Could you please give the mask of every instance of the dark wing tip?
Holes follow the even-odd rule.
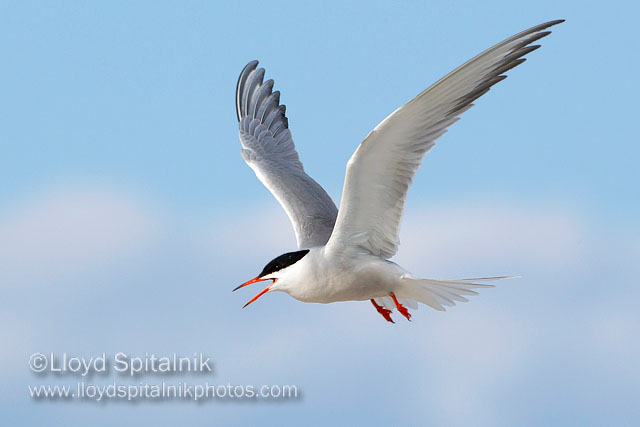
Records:
[[[523,45],[518,47],[522,47],[532,42],[547,36],[552,32],[550,31],[542,31],[551,27],[559,24],[565,21],[564,19],[560,19],[543,23],[530,28],[522,32],[517,34],[509,39],[505,40],[506,41],[521,39],[525,40],[527,42]],[[531,34],[536,34],[531,38],[524,39],[526,36],[533,35]]]
[[[243,91],[246,81],[250,73],[258,67],[259,61],[257,60],[252,60],[244,67],[240,74],[238,78],[236,89],[236,106],[237,118],[240,122],[241,108],[241,104],[240,95]]]
[[[510,51],[483,80],[474,89],[457,100],[456,103],[449,113],[453,114],[466,108],[474,101],[487,92],[493,85],[506,78],[506,72],[526,61],[524,56],[540,48],[540,45],[530,44],[550,34],[552,31],[542,31],[552,26],[559,24],[566,20],[560,19],[537,25],[516,35],[506,41],[511,41],[521,39],[522,41],[512,47]]]
[[[244,117],[249,116],[256,118],[271,131],[273,137],[277,137],[283,130],[288,129],[288,120],[286,116],[286,107],[280,104],[280,91],[273,91],[274,82],[272,78],[264,82],[265,68],[258,68],[258,61],[255,60],[248,63],[241,72],[237,82],[236,93],[236,110],[238,122],[241,122]]]
[[[534,32],[540,31],[542,30],[559,24],[565,22],[565,19],[556,19],[558,20],[554,20],[543,23],[536,26],[531,29],[533,33]]]

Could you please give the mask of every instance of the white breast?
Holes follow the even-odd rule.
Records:
[[[301,260],[289,268],[279,289],[288,293],[293,297],[304,302],[328,303],[332,302],[354,300],[366,300],[378,297],[386,296],[397,287],[401,276],[407,272],[394,263],[369,254],[357,253],[343,253],[327,252],[324,247],[314,248]]]

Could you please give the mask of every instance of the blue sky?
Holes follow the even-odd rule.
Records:
[[[0,179],[0,312],[2,316],[2,410],[14,424],[111,425],[121,418],[163,424],[249,424],[270,419],[288,425],[310,424],[551,425],[637,425],[640,390],[638,288],[640,244],[639,149],[636,139],[638,35],[633,31],[638,10],[633,2],[586,3],[542,1],[524,5],[511,2],[326,2],[318,4],[246,2],[225,5],[195,2],[2,2],[0,17]],[[366,134],[389,113],[473,55],[530,26],[556,18],[567,18],[529,59],[478,101],[426,157],[409,196],[397,261],[419,276],[442,278],[507,274],[523,275],[443,314],[420,308],[414,322],[386,325],[368,304],[304,305],[282,295],[270,295],[243,311],[239,308],[254,294],[228,291],[255,274],[273,257],[294,248],[295,241],[286,216],[240,158],[234,102],[235,79],[248,60],[259,59],[287,105],[290,127],[306,169],[339,201],[346,161]],[[303,389],[303,399],[285,403],[218,402],[202,405],[180,402],[99,405],[86,402],[32,402],[25,387],[37,380],[25,366],[33,351],[91,354],[98,352],[209,353],[219,366],[215,381],[242,383],[293,383]]]

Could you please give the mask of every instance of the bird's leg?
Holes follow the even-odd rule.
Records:
[[[400,304],[395,295],[392,291],[390,295],[394,302],[398,311],[408,320],[410,320],[411,316],[407,308]]]
[[[391,310],[389,310],[377,304],[374,299],[371,299],[371,302],[379,313],[385,318],[388,322],[395,323],[390,316]]]

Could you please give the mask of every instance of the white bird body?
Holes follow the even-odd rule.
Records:
[[[342,252],[329,250],[325,247],[310,248],[309,253],[299,261],[287,268],[287,274],[279,279],[272,287],[271,291],[283,291],[301,302],[328,303],[343,301],[360,301],[389,296],[390,291],[401,297],[402,277],[408,273],[398,265],[370,254],[356,251],[352,248],[347,248]]]
[[[294,145],[283,105],[279,104],[279,92],[272,92],[273,80],[263,81],[265,69],[257,68],[258,61],[251,61],[240,74],[236,94],[236,103],[243,158],[286,211],[294,227],[299,250],[281,255],[270,262],[259,275],[235,289],[260,281],[272,280],[271,284],[244,306],[270,291],[282,291],[303,302],[323,303],[370,300],[381,315],[391,323],[390,313],[395,308],[409,320],[411,316],[406,307],[417,308],[417,301],[439,310],[466,300],[465,295],[477,294],[473,289],[493,285],[476,283],[507,278],[503,277],[451,280],[418,279],[389,259],[396,254],[399,243],[398,235],[408,189],[425,155],[454,122],[496,83],[506,78],[505,72],[525,61],[524,56],[540,46],[530,44],[551,33],[543,30],[564,21],[558,20],[535,26],[503,41],[465,63],[388,116],[364,139],[348,162],[342,197],[339,210],[324,189],[305,172]]]

